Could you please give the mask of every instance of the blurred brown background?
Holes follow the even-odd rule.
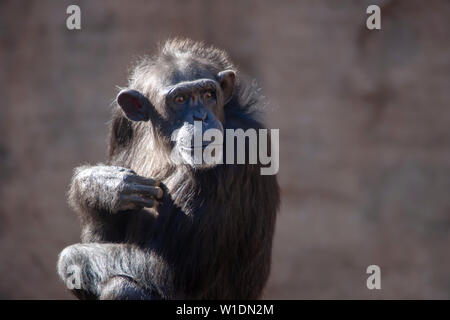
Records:
[[[270,102],[266,114],[271,128],[280,128],[280,182],[282,190],[282,206],[278,219],[273,256],[272,274],[264,298],[450,298],[450,1],[425,0],[360,1],[272,1],[9,1],[1,0],[0,8],[0,298],[17,299],[71,298],[57,277],[55,267],[58,252],[65,246],[79,241],[79,223],[66,204],[65,193],[74,167],[86,162],[95,163],[105,160],[109,106],[117,92],[116,85],[125,85],[128,68],[136,55],[150,52],[158,42],[172,36],[183,36],[205,41],[226,49],[245,73],[258,80]],[[366,9],[369,4],[379,4],[382,9],[382,31],[368,31],[365,27]],[[82,12],[82,31],[66,30],[66,9],[69,4],[79,4]],[[380,265],[382,273],[382,289],[371,291],[366,288],[366,267],[371,264]]]

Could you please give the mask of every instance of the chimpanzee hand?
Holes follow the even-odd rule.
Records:
[[[159,182],[153,179],[144,177],[138,175],[132,170],[122,167],[98,165],[96,166],[83,166],[76,169],[69,194],[70,203],[75,207],[86,207],[99,210],[106,210],[112,213],[116,213],[120,211],[138,209],[144,207],[153,207],[158,204],[157,199],[162,198],[163,192],[159,186]]]

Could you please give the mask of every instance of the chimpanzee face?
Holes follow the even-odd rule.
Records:
[[[162,68],[155,68],[149,80],[149,99],[141,92],[130,89],[122,90],[116,99],[129,120],[136,121],[149,121],[158,128],[165,141],[172,141],[171,148],[172,155],[195,168],[206,168],[212,165],[201,161],[194,161],[194,155],[206,148],[212,141],[202,141],[202,134],[211,129],[219,130],[223,135],[224,107],[231,99],[233,95],[235,82],[235,72],[231,70],[224,70],[215,74],[206,68],[202,68],[197,65],[179,62],[168,68],[167,64]]]

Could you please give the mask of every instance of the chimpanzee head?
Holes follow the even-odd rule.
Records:
[[[224,109],[228,102],[232,99],[235,89],[235,71],[226,67],[224,53],[217,49],[200,47],[194,51],[192,47],[187,50],[182,50],[190,44],[178,45],[167,46],[157,57],[149,59],[140,65],[136,67],[130,83],[130,88],[121,91],[117,97],[117,101],[129,120],[148,122],[158,134],[154,137],[165,144],[172,154],[178,154],[188,164],[196,168],[204,168],[212,165],[203,162],[199,163],[193,160],[195,148],[205,149],[210,142],[203,142],[194,146],[194,135],[200,135],[199,127],[203,133],[210,129],[215,129],[223,133]]]

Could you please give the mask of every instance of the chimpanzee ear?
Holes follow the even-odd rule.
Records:
[[[224,94],[224,105],[225,105],[230,101],[233,96],[234,91],[235,87],[235,80],[236,76],[235,71],[231,70],[225,70],[218,73],[217,77]]]
[[[151,103],[144,95],[137,91],[132,89],[126,89],[119,92],[117,97],[117,101],[119,105],[123,110],[127,118],[134,121],[148,121],[150,117],[151,108],[154,106]]]

